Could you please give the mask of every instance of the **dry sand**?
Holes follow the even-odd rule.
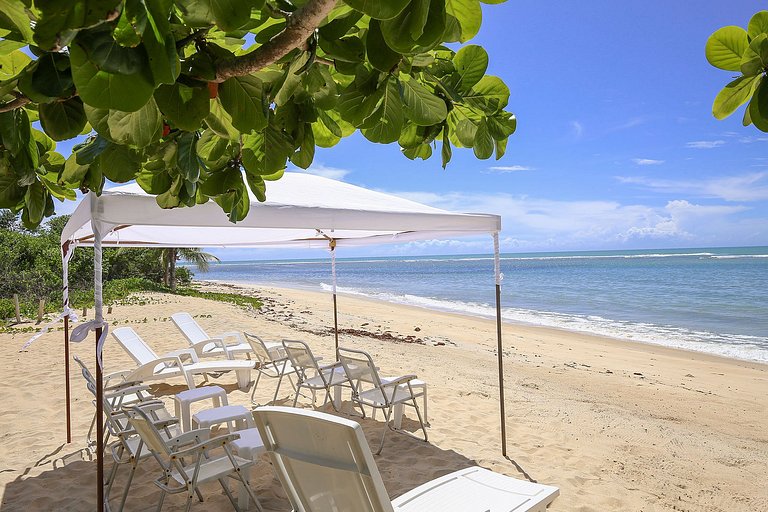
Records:
[[[768,366],[551,329],[505,324],[508,460],[500,455],[495,325],[487,320],[339,296],[341,343],[369,351],[386,374],[416,373],[429,384],[429,443],[391,432],[377,464],[393,498],[425,481],[475,463],[517,478],[528,478],[560,487],[561,495],[549,509],[553,511],[767,511],[768,499]],[[73,443],[65,444],[62,332],[53,332],[42,337],[24,353],[17,352],[28,334],[0,334],[0,512],[95,509],[95,464],[83,449],[94,406],[78,371],[72,369]],[[260,312],[202,299],[152,294],[116,306],[107,319],[112,325],[132,325],[159,354],[185,344],[168,316],[177,311],[189,311],[211,334],[236,329],[254,332],[268,338],[298,338],[309,342],[315,352],[331,360],[333,349],[331,301],[327,294],[281,289],[258,289],[258,295],[268,299]],[[152,510],[159,493],[152,483],[158,467],[149,461],[141,464],[125,510]],[[267,463],[260,463],[254,473],[254,485],[268,511],[291,510]],[[106,372],[132,367],[128,358],[110,338],[104,353]],[[232,510],[216,484],[205,488],[206,503],[193,506],[193,510]],[[249,392],[237,391],[233,374],[212,381],[230,390],[230,403],[249,404]],[[171,406],[171,395],[184,389],[182,378],[152,387]],[[383,423],[379,421],[361,420],[371,443],[377,442]],[[93,368],[92,344],[71,345],[73,350]],[[264,403],[271,397],[275,382],[262,380],[256,397]],[[181,510],[182,496],[168,498],[164,510]],[[404,428],[417,433],[419,425],[405,413]],[[119,495],[123,480],[119,478],[113,496]],[[280,393],[287,399],[289,386]]]

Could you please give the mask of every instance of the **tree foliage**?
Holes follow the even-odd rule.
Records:
[[[0,0],[0,207],[22,212],[24,225],[35,226],[54,212],[54,199],[74,199],[76,190],[101,192],[106,179],[117,183],[134,180],[164,208],[191,206],[213,199],[234,222],[246,217],[249,208],[248,189],[260,200],[265,200],[268,181],[280,178],[289,161],[302,169],[311,166],[316,147],[331,147],[357,130],[372,143],[397,144],[408,159],[429,159],[439,143],[443,167],[450,161],[453,147],[471,148],[477,158],[501,157],[516,126],[515,117],[506,110],[510,91],[500,78],[486,74],[488,55],[482,47],[468,44],[457,51],[444,44],[469,41],[478,31],[483,17],[479,0],[183,0]],[[55,151],[55,142],[81,135],[86,137],[66,160]],[[492,5],[505,0],[481,0]]]
[[[751,18],[746,29],[736,26],[721,27],[711,35],[706,44],[706,57],[710,64],[720,69],[740,73],[718,93],[713,104],[713,115],[718,119],[723,119],[731,115],[741,106],[748,103],[743,116],[743,126],[752,124],[761,131],[768,132],[768,82],[765,78],[768,71],[768,11],[760,11]]]

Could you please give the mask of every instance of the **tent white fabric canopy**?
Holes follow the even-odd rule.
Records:
[[[94,275],[95,319],[73,331],[72,338],[82,338],[89,328],[97,332],[97,415],[101,413],[102,379],[100,351],[108,325],[102,320],[101,246],[139,247],[301,247],[330,249],[333,273],[334,321],[336,325],[335,248],[472,235],[491,234],[494,241],[500,407],[501,418],[502,452],[506,456],[506,444],[500,300],[500,280],[498,234],[501,228],[501,218],[495,215],[449,212],[402,198],[318,176],[300,173],[286,173],[280,180],[267,183],[267,202],[260,203],[251,194],[250,211],[246,218],[234,225],[214,201],[188,208],[163,209],[158,206],[154,196],[148,195],[135,183],[108,189],[100,196],[90,193],[75,210],[61,234],[64,283],[64,314],[69,315],[68,284],[68,262],[76,246],[94,246]],[[67,424],[67,441],[71,443],[69,397],[68,316],[65,316],[65,353]],[[103,481],[103,422],[97,421],[98,482]],[[103,506],[103,488],[99,485],[99,502]]]
[[[69,241],[87,245],[93,245],[93,231],[91,221],[99,222],[103,245],[185,247],[229,247],[282,246],[327,247],[329,238],[333,238],[338,246],[364,245],[493,233],[501,230],[501,218],[494,215],[453,213],[394,196],[318,176],[298,173],[286,173],[280,180],[267,183],[267,201],[261,204],[252,195],[249,216],[233,225],[218,205],[212,201],[192,208],[160,209],[153,196],[148,195],[135,183],[106,190],[100,198],[90,194],[76,209],[61,235],[62,244]]]

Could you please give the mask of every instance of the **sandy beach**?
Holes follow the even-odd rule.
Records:
[[[390,432],[382,454],[376,460],[391,497],[450,471],[477,464],[514,477],[558,486],[561,492],[550,511],[768,511],[768,366],[661,347],[531,326],[504,324],[508,460],[500,455],[495,325],[493,321],[344,296],[339,297],[340,344],[368,350],[386,375],[415,373],[429,384],[429,442]],[[0,398],[0,512],[58,510],[86,511],[95,508],[95,464],[84,449],[94,406],[78,370],[71,369],[73,442],[65,445],[63,333],[57,330],[41,337],[25,353],[18,350],[30,334],[0,334]],[[131,326],[160,354],[186,345],[170,318],[171,313],[188,310],[210,334],[241,329],[271,339],[302,339],[327,360],[333,355],[331,295],[321,293],[258,287],[249,291],[265,300],[258,312],[204,299],[149,293],[115,306],[107,318],[112,326]],[[157,465],[148,461],[140,465],[125,510],[153,510],[159,493],[151,481],[158,476]],[[267,511],[291,510],[267,462],[258,463],[253,473],[253,485]],[[133,367],[129,358],[111,338],[103,351],[106,373]],[[218,485],[204,487],[206,503],[193,505],[193,510],[232,510]],[[211,381],[228,389],[231,403],[250,405],[250,389],[238,391],[234,374],[226,374]],[[185,389],[183,378],[151,387],[172,408],[171,396]],[[95,365],[92,341],[71,347],[92,369]],[[383,423],[379,420],[360,420],[371,443],[378,440]],[[256,397],[263,403],[271,398],[275,382],[261,380]],[[183,497],[167,498],[164,510],[181,510]],[[419,424],[406,413],[405,429],[417,433]],[[281,389],[281,404],[289,397],[290,387]],[[232,288],[221,284],[204,284],[205,289]],[[113,496],[119,496],[123,480],[118,478]]]

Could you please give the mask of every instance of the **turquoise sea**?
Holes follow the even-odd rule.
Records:
[[[501,258],[503,317],[505,321],[548,326],[712,353],[735,358],[768,362],[768,247],[742,247],[735,248],[503,254]],[[356,295],[426,308],[487,317],[495,317],[493,267],[492,255],[360,258],[337,259],[338,293]],[[210,273],[197,273],[197,279],[239,282],[316,290],[330,290],[330,266],[328,258],[299,260],[224,262],[213,264]]]

